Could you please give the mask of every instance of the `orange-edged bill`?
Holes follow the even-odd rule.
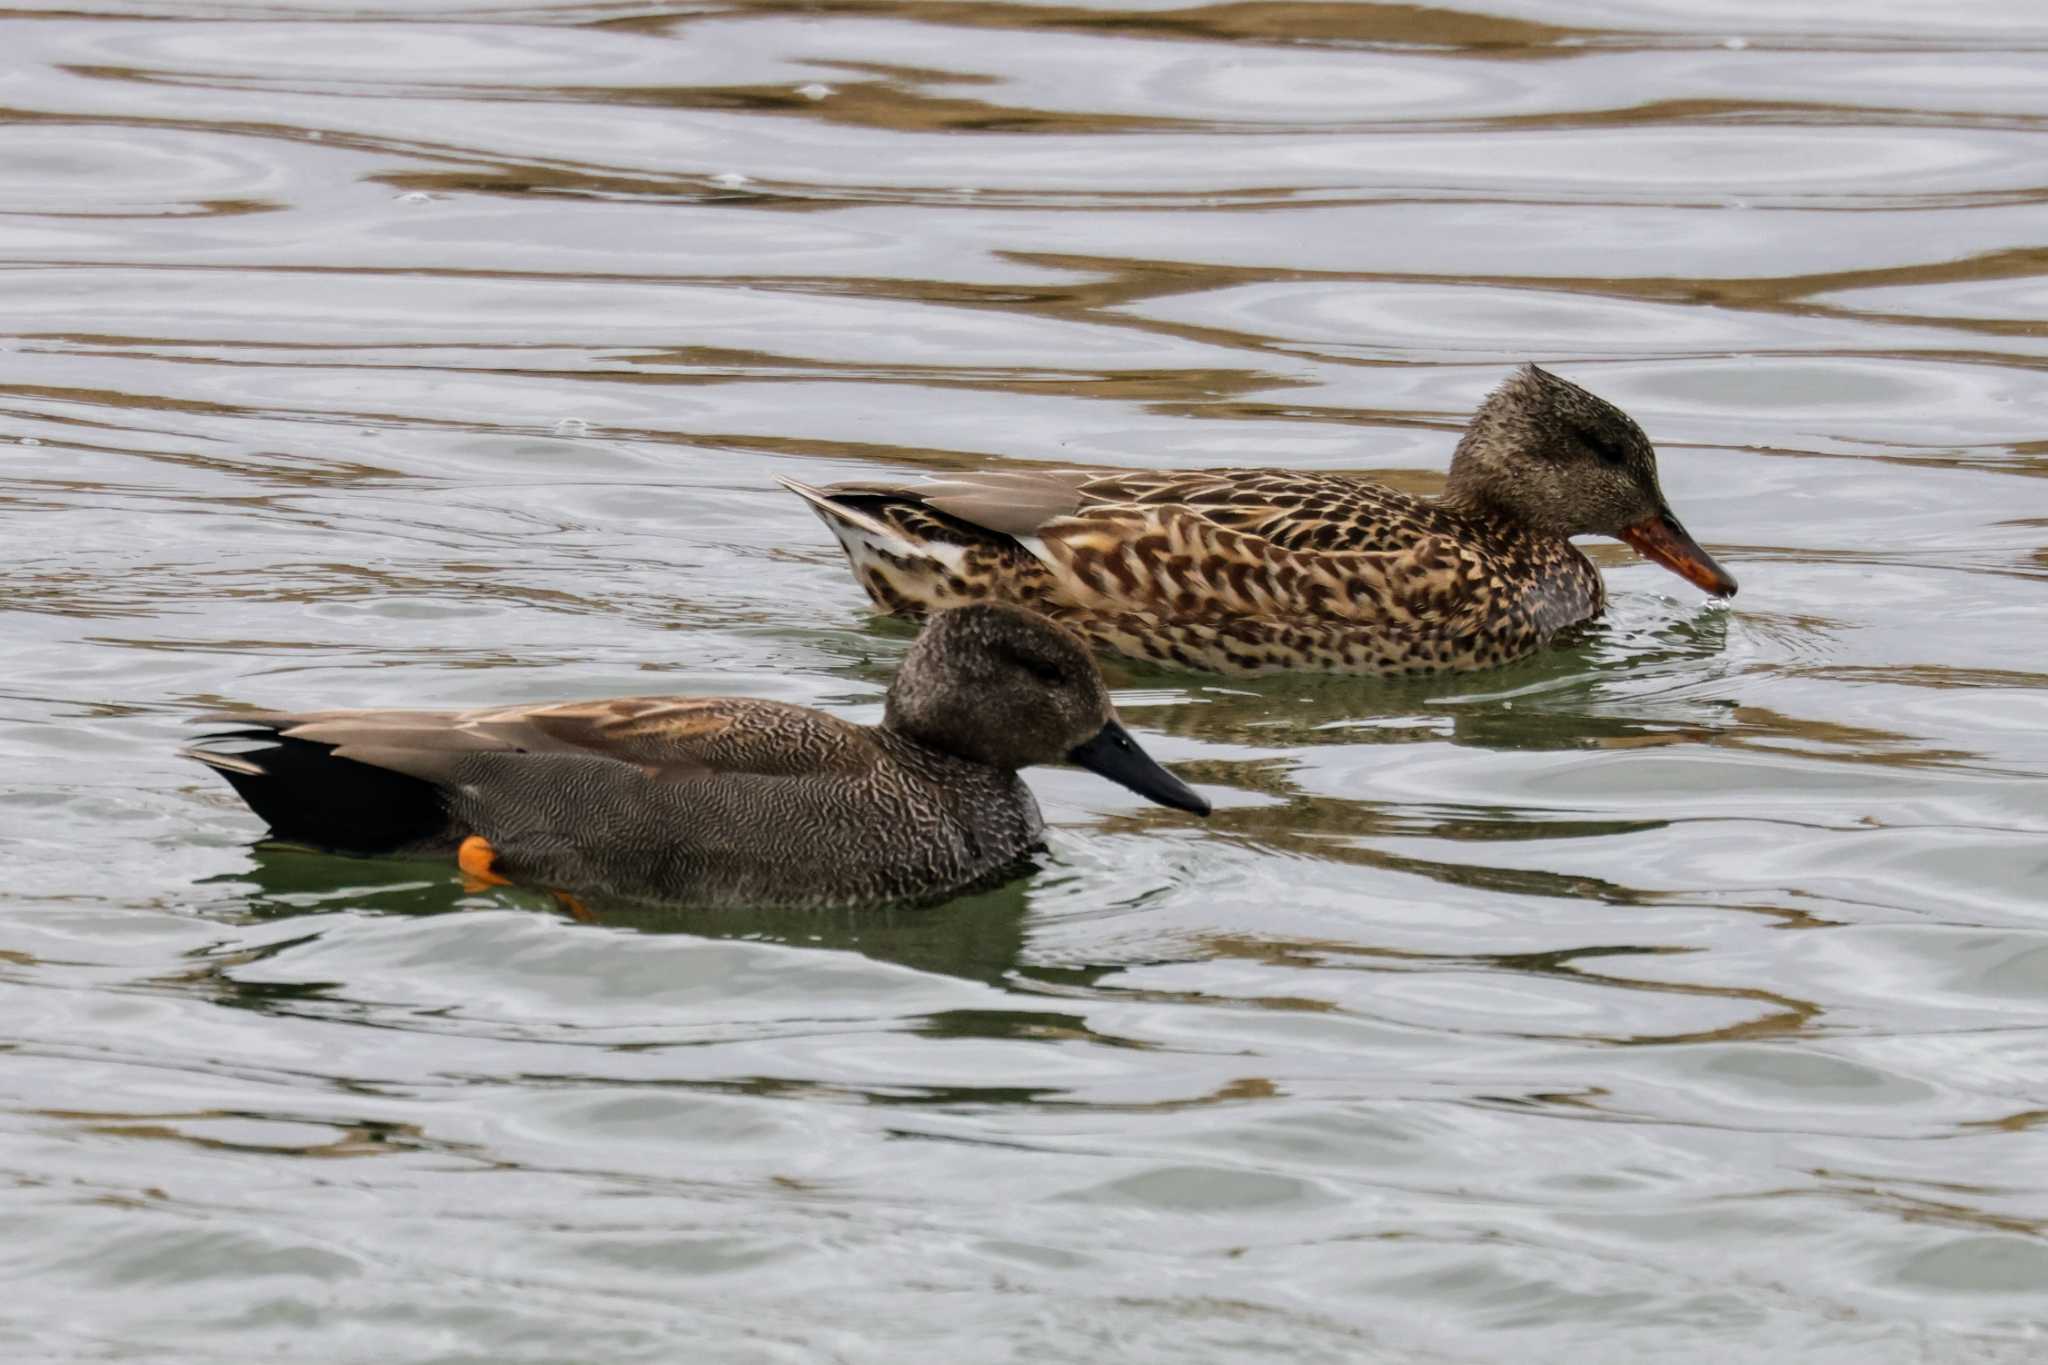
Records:
[[[1640,554],[1678,574],[1710,594],[1719,597],[1730,597],[1736,594],[1739,585],[1691,536],[1670,512],[1663,511],[1621,531],[1620,537]]]

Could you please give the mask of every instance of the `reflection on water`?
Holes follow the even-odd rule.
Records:
[[[1027,905],[1020,879],[998,889],[953,900],[942,911],[920,908],[863,911],[741,911],[582,901],[591,922],[609,928],[647,933],[679,933],[857,952],[878,960],[998,986],[1018,967]],[[262,922],[327,914],[339,909],[418,915],[468,911],[499,905],[558,910],[545,894],[508,889],[482,893],[465,892],[445,860],[357,859],[266,841],[250,849],[251,866],[209,879],[207,884],[241,900],[241,913]]]
[[[2037,640],[2048,449],[2039,429],[2044,14],[2012,0],[1949,9],[1503,0],[1486,10],[1371,4],[762,3],[185,11],[140,1],[3,18],[13,59],[0,141],[0,518],[9,552],[0,694],[0,1157],[12,1184],[0,1268],[21,1291],[0,1335],[8,1359],[362,1354],[397,1360],[673,1359],[681,1333],[709,1360],[1095,1359],[2032,1361],[2048,1328],[2043,1077],[2048,694]],[[655,691],[764,695],[872,720],[909,632],[870,617],[836,550],[772,476],[818,481],[990,465],[1280,465],[1361,472],[1428,493],[1477,399],[1525,359],[1581,379],[1643,421],[1672,501],[1746,585],[1730,606],[1598,542],[1614,610],[1538,659],[1454,679],[1216,678],[1111,663],[1125,718],[1219,807],[1201,830],[1069,769],[1034,770],[1050,847],[1014,882],[937,908],[881,914],[560,913],[544,895],[466,892],[450,867],[269,846],[220,784],[173,756],[191,712],[223,705],[467,705]]]

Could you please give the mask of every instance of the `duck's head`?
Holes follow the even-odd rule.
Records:
[[[1490,394],[1475,413],[1453,457],[1447,494],[1455,503],[1486,508],[1536,531],[1561,537],[1594,533],[1617,538],[1713,595],[1733,596],[1738,583],[1692,539],[1668,506],[1659,486],[1654,448],[1639,426],[1618,408],[1585,389],[1528,364]]]
[[[988,602],[934,612],[912,645],[887,695],[885,727],[928,747],[1007,771],[1063,759],[1086,767],[1160,804],[1207,816],[1210,803],[1144,753],[1118,721],[1094,659],[1079,639],[1041,615],[1014,605]]]

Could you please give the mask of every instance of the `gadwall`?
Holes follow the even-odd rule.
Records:
[[[908,616],[979,599],[1013,600],[1046,613],[1103,650],[1182,667],[1239,675],[1293,669],[1372,674],[1415,674],[1496,666],[1540,649],[1558,630],[1598,615],[1605,601],[1601,576],[1569,536],[1613,535],[1717,597],[1734,595],[1737,584],[1687,533],[1663,499],[1651,442],[1625,412],[1576,385],[1531,365],[1518,370],[1480,405],[1456,449],[1443,495],[1426,499],[1343,475],[1261,469],[1171,472],[1011,471],[951,475],[916,484],[852,483],[821,488],[780,480],[812,506],[842,543],[858,580],[882,610]]]
[[[452,854],[475,882],[511,881],[576,896],[727,906],[841,906],[932,899],[1013,868],[1042,835],[1041,814],[1018,769],[1066,758],[1163,805],[1207,815],[1208,802],[1149,758],[1118,722],[1095,662],[1082,642],[1040,615],[1008,604],[981,604],[934,613],[908,651],[877,726],[857,725],[811,709],[763,699],[639,697],[458,712],[391,710],[222,713],[203,718],[233,726],[184,752],[220,772],[278,838],[351,854]],[[256,747],[220,749],[222,742],[261,741]]]

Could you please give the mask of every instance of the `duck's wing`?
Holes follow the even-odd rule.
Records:
[[[866,730],[817,711],[759,698],[628,697],[471,711],[359,710],[218,713],[201,719],[238,727],[220,738],[268,738],[324,746],[332,756],[391,771],[439,786],[450,784],[463,760],[481,754],[596,758],[638,768],[654,779],[675,780],[720,773],[792,774],[842,771],[869,763],[875,750]],[[226,771],[236,754],[200,748],[191,755]]]
[[[786,478],[780,482],[814,505],[827,512],[858,505],[862,499],[919,504],[982,530],[1010,536],[1029,534],[1047,521],[1076,513],[1095,499],[1087,491],[1088,485],[1101,481],[1099,471],[1050,469],[975,471],[929,477],[913,484],[878,482],[846,482],[819,489]]]
[[[760,698],[629,697],[519,709],[508,720],[523,736],[647,768],[653,776],[678,777],[693,773],[798,775],[861,771],[871,766],[879,752],[869,729],[808,708]]]

